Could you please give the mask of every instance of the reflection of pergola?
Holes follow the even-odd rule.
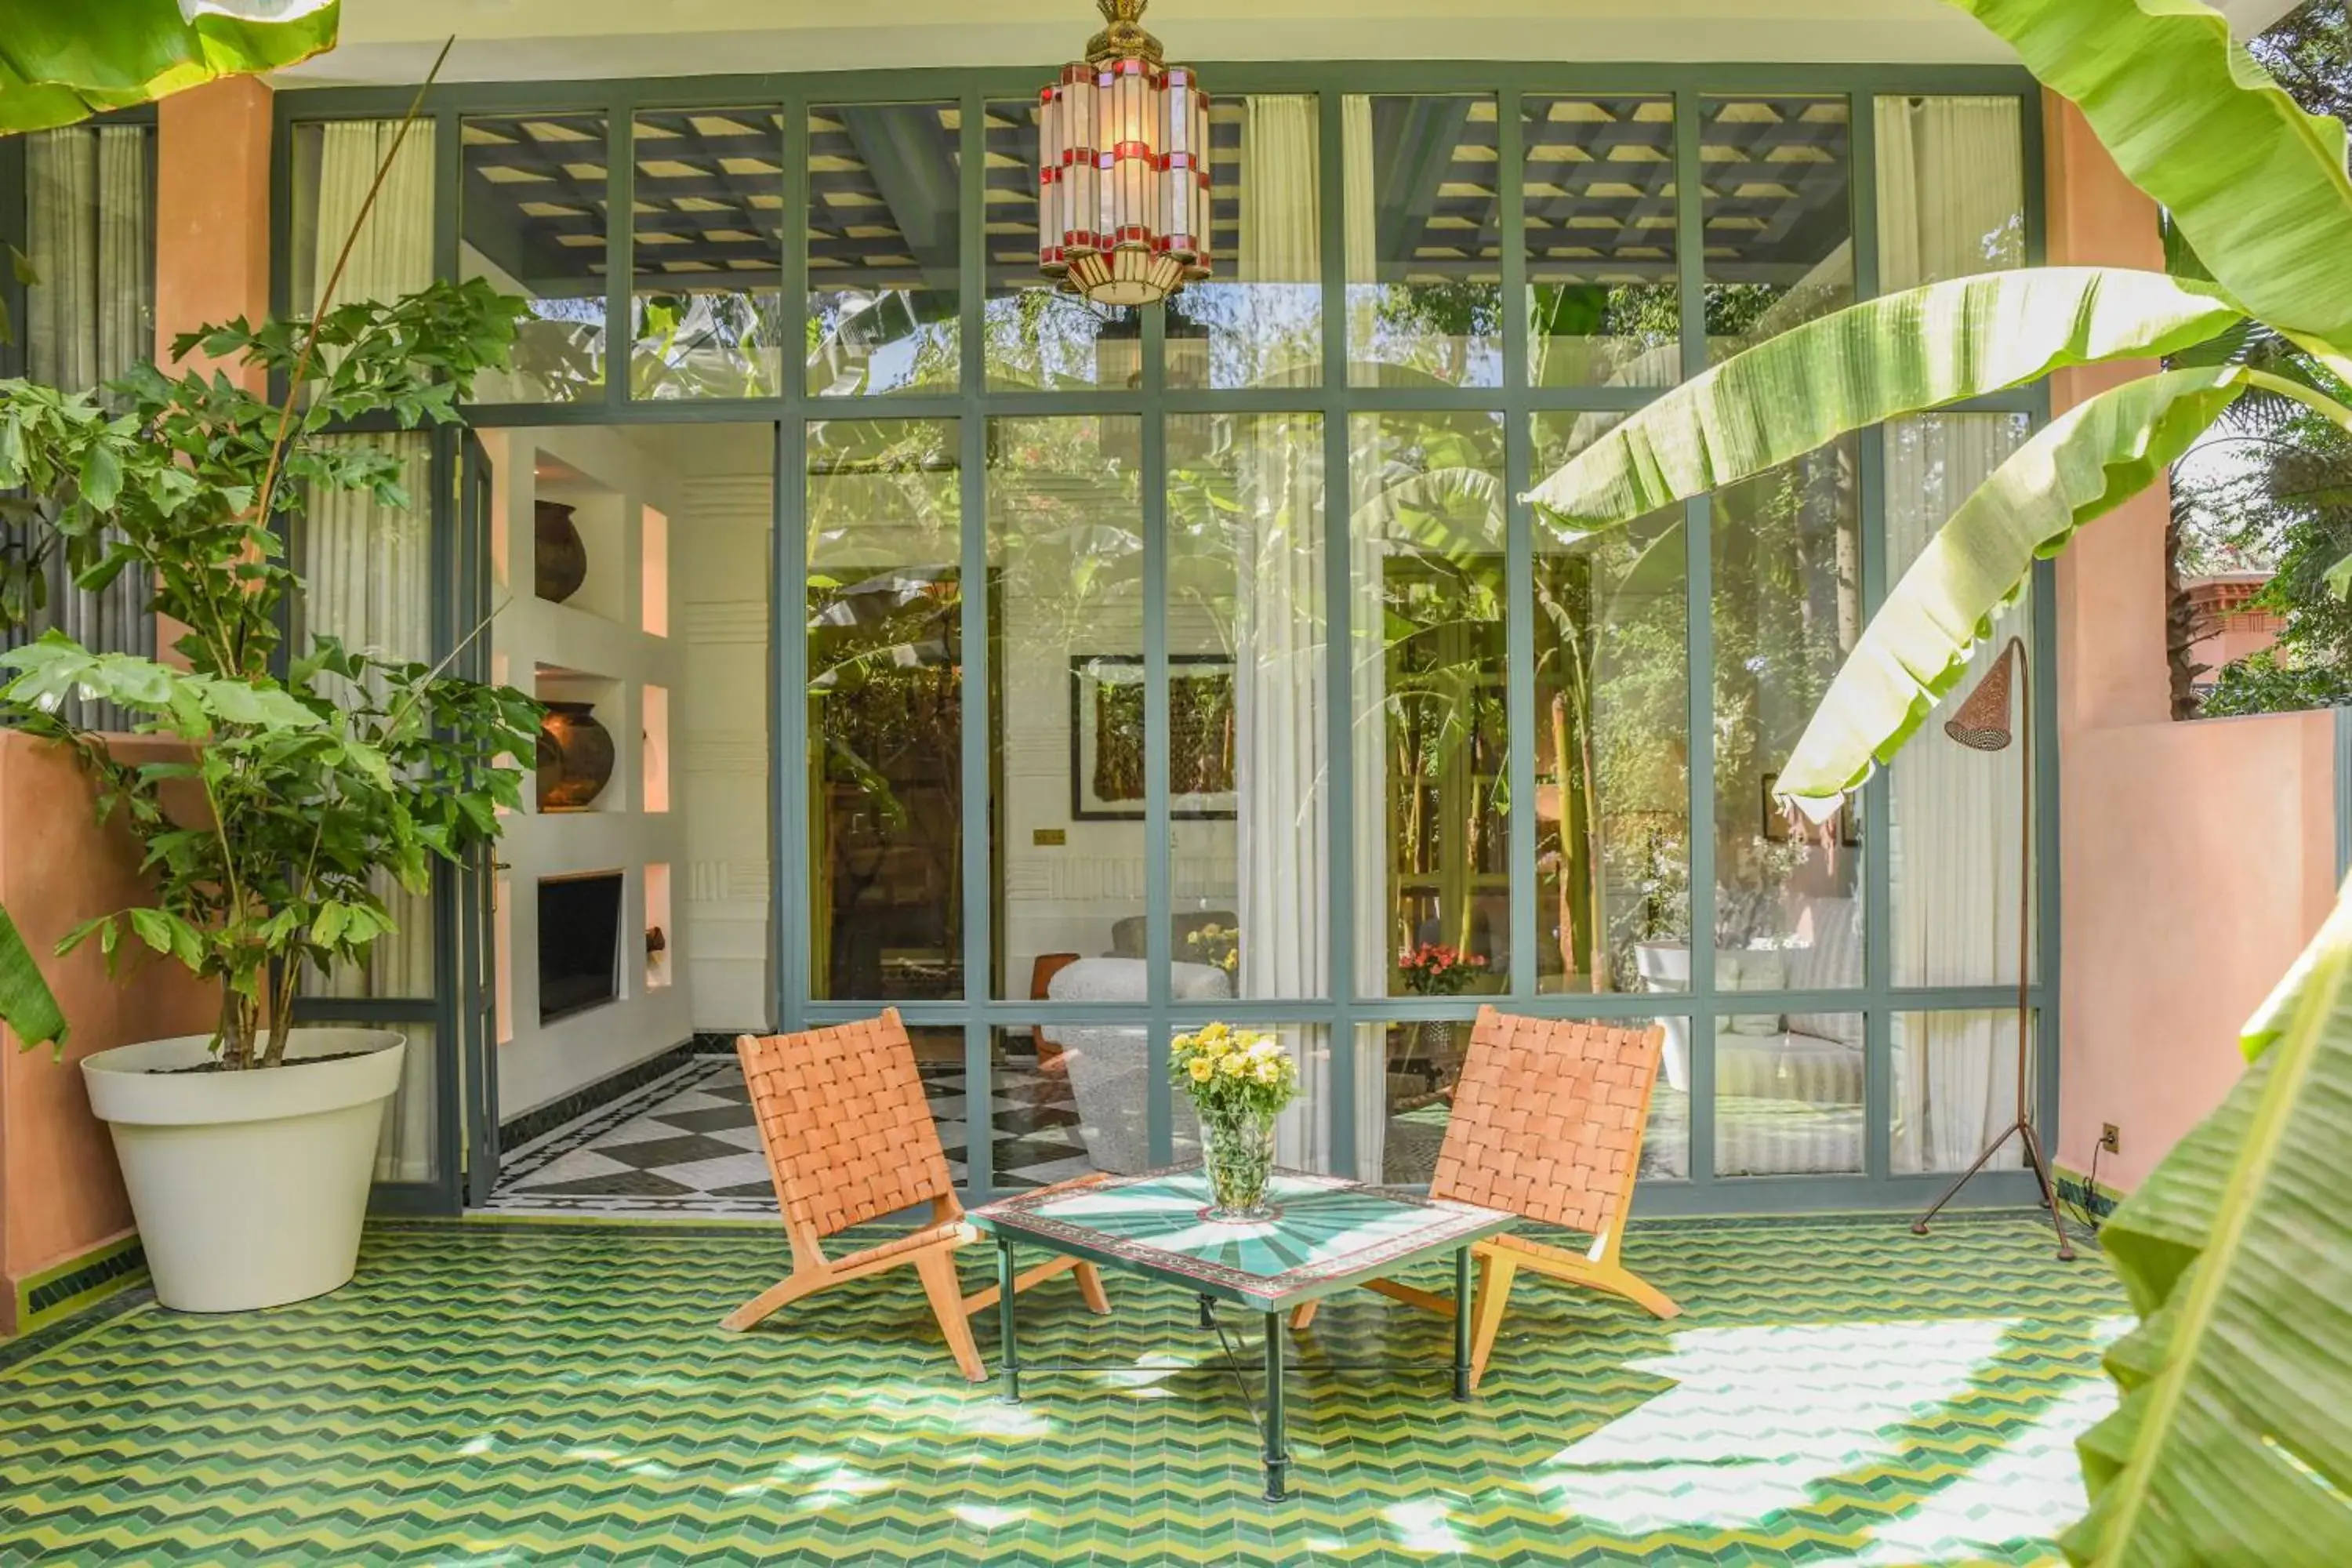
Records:
[[[961,112],[952,104],[815,106],[807,120],[809,279],[818,289],[952,289],[958,276]],[[1531,280],[1618,281],[1671,278],[1675,256],[1674,129],[1668,99],[1529,96],[1525,101],[1527,231]],[[635,123],[634,269],[641,287],[774,289],[784,239],[782,124],[777,110],[642,111]],[[1845,237],[1848,122],[1842,98],[1706,100],[1700,140],[1708,274],[1713,280],[1788,284]],[[593,295],[604,289],[607,194],[603,117],[554,114],[466,122],[466,241],[541,297]],[[1372,100],[1376,254],[1382,280],[1496,279],[1500,272],[1499,144],[1494,100],[1461,95]],[[993,289],[1035,279],[1037,137],[1032,103],[989,104],[984,172],[987,275]],[[1213,109],[1214,252],[1228,278],[1241,223],[1242,103],[1235,98]]]

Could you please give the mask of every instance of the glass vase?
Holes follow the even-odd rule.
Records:
[[[1235,1116],[1201,1118],[1205,1172],[1212,1196],[1210,1218],[1224,1220],[1263,1220],[1274,1213],[1266,1195],[1275,1161],[1274,1116],[1270,1113],[1246,1113]]]

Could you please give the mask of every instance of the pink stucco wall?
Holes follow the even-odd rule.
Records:
[[[2062,758],[2061,1108],[2056,1162],[2079,1173],[2090,1170],[2102,1122],[2118,1125],[2123,1152],[2099,1157],[2100,1182],[2128,1190],[2218,1101],[2242,1067],[2234,1043],[2242,1022],[2294,957],[2332,903],[2334,860],[2332,716],[2322,713],[2171,723],[2165,651],[2164,531],[2168,500],[2161,485],[2087,527],[2058,561],[2058,713]],[[2123,178],[2073,107],[2052,98],[2046,116],[2051,261],[2162,268],[2155,207]],[[2062,373],[2053,387],[2054,410],[2154,367],[2129,364]]]
[[[76,1059],[111,1046],[212,1028],[218,1000],[171,965],[151,966],[126,988],[109,980],[94,946],[68,959],[45,963],[72,1031],[66,1061],[0,1040],[0,1324],[11,1332],[18,1281],[104,1246],[129,1229],[130,1215],[106,1131],[89,1114]],[[158,355],[166,360],[176,334],[242,314],[257,321],[268,311],[268,183],[271,94],[260,82],[234,78],[169,97],[159,105],[156,230]],[[81,921],[141,900],[135,847],[126,836],[95,823],[88,784],[70,758],[13,732],[0,731],[0,897],[37,955]],[[163,742],[123,738],[117,747],[136,755]],[[167,658],[176,630],[167,622],[158,631]]]

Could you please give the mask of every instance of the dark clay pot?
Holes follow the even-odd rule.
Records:
[[[574,509],[562,502],[536,500],[534,521],[535,562],[534,592],[538,597],[558,604],[567,600],[582,587],[587,574],[587,556],[583,542],[572,520]]]
[[[610,732],[593,716],[592,703],[572,701],[551,701],[541,726],[536,746],[538,805],[543,813],[585,810],[610,781],[615,763],[615,747]]]

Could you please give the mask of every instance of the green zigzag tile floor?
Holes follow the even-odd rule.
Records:
[[[1538,1280],[1521,1285],[1481,1398],[1466,1407],[1446,1399],[1444,1321],[1356,1291],[1301,1336],[1289,1388],[1297,1496],[1265,1504],[1250,1415],[1181,1294],[1112,1275],[1113,1319],[1085,1316],[1066,1276],[1023,1298],[1024,1359],[1075,1369],[1030,1375],[1019,1407],[955,1376],[908,1271],[850,1285],[740,1337],[717,1321],[783,1269],[778,1234],[648,1226],[389,1225],[372,1230],[355,1284],[327,1299],[235,1320],[175,1316],[143,1301],[0,1363],[0,1563],[1952,1563],[2040,1562],[2083,1502],[2072,1440],[2112,1404],[2097,1357],[2126,1321],[2121,1296],[2095,1252],[2063,1267],[2030,1217],[1964,1218],[1916,1239],[1899,1220],[1656,1224],[1631,1235],[1625,1259],[1685,1304],[1674,1322]],[[972,1287],[988,1254],[963,1254]]]

